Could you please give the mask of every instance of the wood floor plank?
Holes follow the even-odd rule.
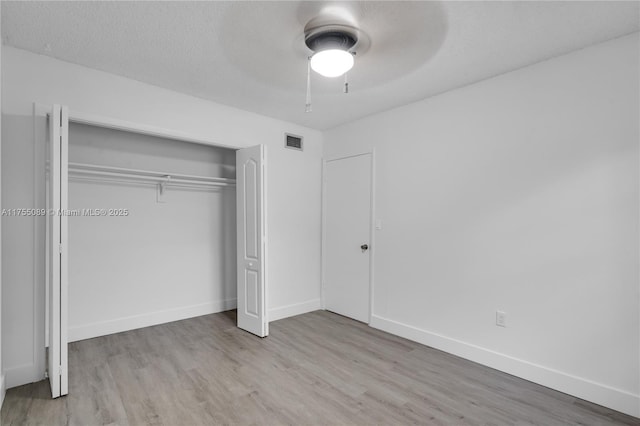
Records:
[[[639,420],[434,349],[371,328],[364,324],[322,310],[272,323],[269,338],[260,339],[237,328],[235,312],[230,311],[73,343],[69,347],[70,396],[51,400],[47,380],[8,390],[0,416],[2,425],[243,425],[398,425],[410,424],[443,425],[640,425]]]

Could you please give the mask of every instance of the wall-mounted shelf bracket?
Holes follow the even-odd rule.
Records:
[[[164,196],[165,196],[166,188],[167,185],[171,179],[171,175],[166,175],[165,177],[164,175],[164,180],[158,183],[157,186],[157,201],[158,203],[162,203],[166,202]]]

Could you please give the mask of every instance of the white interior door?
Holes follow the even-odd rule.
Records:
[[[261,145],[238,150],[236,154],[237,242],[237,326],[262,338],[268,335],[268,324],[266,312],[266,283],[265,274],[266,244],[265,177],[265,147]]]
[[[50,117],[49,170],[49,190],[48,198],[49,202],[48,229],[48,253],[49,315],[48,322],[49,326],[48,373],[52,396],[54,398],[68,394],[67,309],[68,298],[67,291],[68,278],[67,241],[67,217],[64,213],[68,208],[68,109],[54,104]]]
[[[372,195],[372,153],[326,161],[324,169],[324,278],[323,293],[325,309],[367,323],[370,317],[370,250]]]

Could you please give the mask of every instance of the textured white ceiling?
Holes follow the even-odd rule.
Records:
[[[640,30],[640,3],[603,1],[571,2],[308,2],[302,1],[260,2],[20,2],[2,1],[2,39],[5,44],[127,77],[269,116],[320,129],[326,129],[361,117],[456,88],[593,44]],[[327,79],[314,74],[312,78],[313,113],[304,113],[307,50],[303,42],[303,28],[310,19],[334,16],[355,23],[365,34],[356,56],[356,65],[349,75],[351,93],[342,94],[342,79]]]

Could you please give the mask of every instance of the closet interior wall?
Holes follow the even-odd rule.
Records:
[[[78,177],[73,171],[73,164],[93,165],[185,175],[235,179],[235,150],[215,147],[72,123],[69,132],[70,179],[69,184],[69,247],[69,340],[73,341],[236,308],[236,229],[235,186],[183,187],[167,186],[158,199],[158,183],[106,177]],[[76,214],[90,208],[91,214]],[[107,215],[95,214],[106,209]]]

